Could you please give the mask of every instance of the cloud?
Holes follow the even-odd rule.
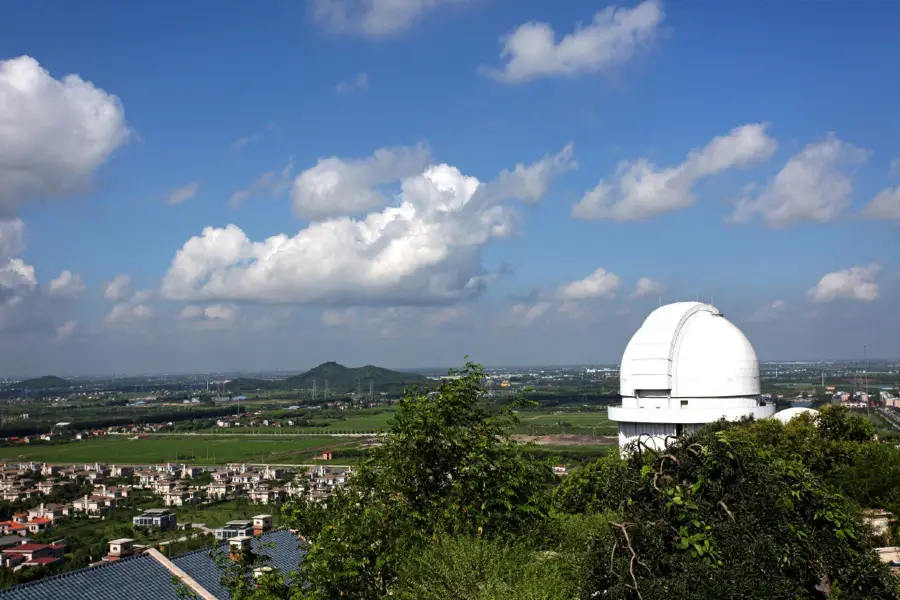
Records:
[[[180,204],[181,203],[196,196],[199,189],[199,181],[194,181],[172,191],[167,199],[167,204],[172,205]]]
[[[621,285],[621,277],[602,268],[599,268],[589,276],[580,280],[574,281],[559,288],[558,295],[561,299],[568,301],[579,301],[588,299],[601,298],[612,299]]]
[[[248,144],[256,142],[260,140],[268,134],[271,133],[279,133],[279,127],[275,124],[269,124],[263,129],[251,135],[239,138],[233,141],[231,145],[233,150],[239,151]]]
[[[56,328],[56,341],[59,342],[69,338],[75,330],[77,323],[75,320],[70,320]]]
[[[533,22],[523,24],[502,39],[501,59],[506,61],[502,68],[481,67],[481,71],[493,78],[506,83],[521,83],[543,77],[571,77],[581,74],[607,71],[627,62],[656,38],[664,15],[660,1],[647,0],[634,8],[608,7],[596,13],[591,24],[586,27],[579,26],[557,43],[555,32],[549,24]]]
[[[895,221],[900,226],[900,186],[893,188],[887,188],[876,195],[874,199],[867,204],[859,215],[866,219]]]
[[[368,73],[361,72],[354,78],[350,80],[346,80],[338,83],[335,89],[339,93],[344,94],[353,91],[367,89],[369,84]]]
[[[25,248],[24,223],[19,219],[12,219],[8,220],[0,220],[0,261],[17,255],[22,252]]]
[[[23,302],[25,297],[34,290],[37,284],[34,268],[18,258],[9,258],[4,263],[0,262],[0,303],[9,306],[15,306]]]
[[[645,158],[634,161],[623,161],[618,166],[613,184],[602,181],[592,190],[586,193],[578,204],[572,208],[572,216],[581,219],[612,219],[618,221],[632,221],[651,218],[664,213],[680,210],[691,206],[696,200],[692,190],[694,184],[702,178],[712,176],[733,168],[743,167],[771,157],[777,147],[777,141],[766,134],[766,124],[749,124],[735,128],[725,136],[716,137],[703,148],[691,151],[684,162],[674,167],[660,169]]]
[[[747,322],[758,323],[768,322],[775,320],[786,310],[787,306],[786,301],[778,299],[757,309],[756,311],[747,318]]]
[[[767,226],[774,228],[786,227],[803,221],[826,222],[837,218],[849,204],[852,190],[849,168],[867,160],[869,152],[839,139],[831,132],[823,141],[807,145],[802,151],[792,157],[761,193],[755,198],[746,197],[739,200],[731,218],[732,222],[747,222],[757,215],[761,216]]]
[[[637,281],[632,297],[635,298],[639,298],[647,296],[657,295],[661,294],[665,291],[666,287],[663,283],[654,280],[648,277],[642,277]]]
[[[523,326],[531,326],[551,309],[554,307],[554,303],[549,301],[538,301],[533,304],[521,303],[513,305],[510,309],[510,320],[512,324]]]
[[[82,191],[89,187],[91,175],[130,135],[119,99],[75,75],[67,75],[60,80],[54,79],[34,58],[24,56],[0,62],[0,96],[3,100],[3,108],[0,112],[0,129],[4,141],[0,146],[0,219],[13,217],[22,203],[50,196],[59,197]]]
[[[200,319],[210,321],[218,321],[226,323],[233,323],[236,319],[238,310],[236,306],[227,304],[215,304],[203,307],[193,305],[184,307],[179,316],[180,318],[188,320]]]
[[[389,200],[376,187],[421,173],[431,161],[430,150],[423,143],[413,147],[384,148],[377,150],[369,159],[349,160],[333,157],[318,160],[315,166],[300,173],[294,181],[292,192],[294,214],[301,218],[316,219],[359,213],[383,206]]]
[[[879,287],[875,280],[881,269],[880,265],[874,263],[866,266],[855,266],[851,268],[829,273],[823,276],[816,286],[808,291],[808,295],[814,302],[828,302],[840,299],[846,299],[870,302],[876,300],[879,294]]]
[[[528,166],[519,165],[512,171],[502,171],[494,181],[484,183],[446,164],[427,167],[420,173],[402,180],[394,204],[359,219],[345,217],[313,222],[294,235],[279,234],[255,243],[237,226],[206,227],[201,234],[190,239],[178,250],[160,288],[164,297],[174,300],[199,301],[236,301],[322,305],[446,305],[477,296],[498,275],[486,272],[481,263],[481,249],[490,242],[511,235],[518,212],[507,202],[516,199],[536,203],[547,190],[550,179],[574,167],[571,145]],[[368,174],[363,179],[371,184],[385,179]],[[354,184],[344,187],[352,194],[360,191],[355,178]]]
[[[0,307],[10,307],[20,305],[30,293],[36,288],[37,284],[34,268],[15,256],[25,249],[24,223],[18,218],[8,220],[0,220]]]
[[[66,297],[73,297],[78,295],[85,290],[85,286],[80,277],[68,270],[63,270],[57,278],[51,281],[48,287],[48,291],[51,296]]]
[[[390,37],[406,31],[427,13],[435,10],[444,5],[464,3],[468,0],[312,0],[310,4],[313,18],[319,24],[331,33],[354,35],[374,39]]]
[[[151,307],[145,304],[134,304],[126,302],[116,304],[105,318],[105,322],[110,324],[119,323],[127,323],[147,319],[152,316],[153,312]]]
[[[131,298],[132,294],[131,277],[126,274],[120,274],[110,281],[102,284],[104,299],[111,302],[120,302],[125,301]]]
[[[250,187],[236,190],[232,193],[229,199],[229,204],[232,208],[236,208],[240,206],[247,200],[251,198],[268,192],[273,197],[277,197],[290,187],[292,174],[294,166],[293,158],[290,158],[286,166],[277,172],[273,170],[262,174]]]

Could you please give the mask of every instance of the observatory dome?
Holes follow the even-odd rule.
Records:
[[[772,416],[785,424],[786,424],[796,417],[802,414],[808,414],[814,419],[819,413],[814,409],[803,407],[791,407],[777,412]]]
[[[657,439],[658,445],[663,444],[665,437],[698,430],[703,424],[723,418],[737,420],[744,416],[765,417],[774,414],[774,407],[761,402],[758,360],[752,345],[742,331],[724,317],[715,306],[699,302],[681,302],[663,306],[653,311],[634,335],[624,351],[620,371],[620,391],[623,406],[610,408],[609,417],[620,424],[620,444],[625,445],[637,437],[646,435]]]
[[[649,315],[626,347],[620,369],[620,395],[634,397],[636,390],[668,390],[672,397],[712,397],[758,395],[760,391],[758,362],[754,349],[745,335],[713,306],[696,302],[682,302],[662,306]]]

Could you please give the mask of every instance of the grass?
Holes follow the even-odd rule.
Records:
[[[99,462],[122,464],[147,464],[165,462],[185,462],[197,464],[221,464],[229,462],[261,462],[293,464],[310,462],[313,456],[327,450],[333,450],[357,448],[359,439],[332,437],[266,437],[256,438],[249,436],[234,437],[190,436],[155,436],[135,440],[119,437],[113,437],[54,445],[41,445],[40,441],[31,445],[0,448],[0,459],[33,460],[58,463]]]
[[[615,423],[609,420],[606,411],[577,412],[554,411],[528,412],[519,412],[519,423],[515,430],[520,433],[533,433],[537,434],[558,433],[574,433],[598,435],[612,435],[616,433],[617,427]],[[571,427],[560,426],[559,423],[568,423]]]

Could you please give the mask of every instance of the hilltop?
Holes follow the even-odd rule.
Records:
[[[245,390],[292,390],[312,388],[314,381],[319,390],[325,390],[326,382],[330,391],[336,393],[348,393],[356,391],[358,384],[364,394],[368,392],[370,381],[376,393],[386,392],[392,394],[399,394],[408,385],[425,385],[429,381],[427,377],[413,373],[401,372],[371,365],[353,368],[331,361],[317,366],[307,372],[278,381],[244,378],[236,379],[228,383],[227,388],[234,391]]]

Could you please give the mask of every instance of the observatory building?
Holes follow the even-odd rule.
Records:
[[[623,405],[609,408],[609,419],[618,422],[620,450],[639,438],[650,447],[663,448],[667,437],[696,432],[705,424],[719,419],[738,420],[747,415],[758,419],[773,416],[776,406],[761,401],[758,360],[751,344],[744,334],[712,305],[696,302],[679,302],[662,306],[651,313],[629,342],[624,352],[620,368],[620,391]]]

